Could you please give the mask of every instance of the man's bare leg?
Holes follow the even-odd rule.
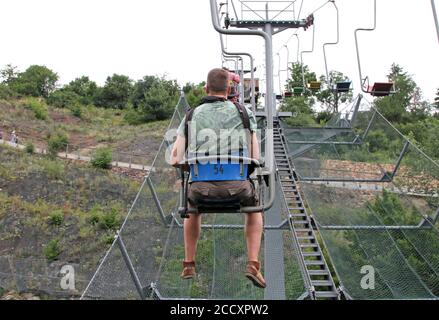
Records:
[[[263,222],[262,213],[252,213],[245,215],[245,232],[247,247],[248,261],[259,261],[259,255],[261,244],[262,235],[263,229]]]
[[[198,239],[199,239],[201,228],[201,214],[190,214],[188,219],[184,219],[184,232],[185,254],[185,262],[191,262],[195,261],[196,252]]]
[[[261,265],[259,261],[259,255],[261,244],[262,235],[263,229],[263,222],[262,213],[255,213],[251,214],[246,214],[245,231],[247,246],[248,260],[245,273],[246,277],[252,281],[254,285],[261,288],[265,288],[266,286],[265,280],[263,276],[260,271],[261,269]]]

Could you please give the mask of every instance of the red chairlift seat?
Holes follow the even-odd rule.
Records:
[[[293,96],[293,93],[289,91],[288,91],[284,93],[284,97],[287,98],[289,98]]]
[[[394,89],[394,83],[392,82],[377,82],[372,86],[368,86],[368,88],[367,92],[371,94],[372,96],[377,97],[381,97],[388,96],[394,92],[393,87]]]

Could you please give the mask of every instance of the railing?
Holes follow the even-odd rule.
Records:
[[[109,148],[112,154],[112,159],[111,164],[115,167],[126,168],[138,170],[149,171],[150,169],[151,158],[150,153],[142,152],[138,152],[134,150],[128,151],[116,150]],[[60,158],[85,162],[91,162],[96,151],[100,147],[82,147],[79,145],[63,144],[63,147],[58,150],[57,155]],[[14,143],[0,139],[0,144],[6,145],[22,150],[26,149],[26,145]],[[33,149],[35,153],[45,155],[50,153],[49,149],[46,147],[39,148],[37,147]]]

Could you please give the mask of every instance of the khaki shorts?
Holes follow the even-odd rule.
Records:
[[[253,182],[249,180],[244,181],[223,181],[201,182],[193,182],[189,184],[188,197],[189,203],[194,206],[197,206],[199,199],[219,200],[225,199],[232,200],[239,200],[242,207],[243,206],[257,206],[259,201]]]

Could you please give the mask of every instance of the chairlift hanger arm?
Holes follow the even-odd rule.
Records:
[[[361,60],[359,47],[358,34],[361,31],[372,31],[376,30],[377,22],[377,7],[376,0],[374,0],[374,23],[372,28],[357,28],[354,33],[355,37],[356,50],[358,67],[360,79],[361,89],[364,93],[369,93],[369,91],[364,88],[364,85],[365,81],[369,78],[363,78],[362,70],[361,65]]]
[[[251,75],[251,101],[252,109],[255,113],[256,109],[256,103],[255,96],[256,92],[255,88],[254,67],[254,60],[253,56],[249,53],[243,52],[228,52],[225,47],[224,45],[223,36],[220,32],[219,35],[221,44],[222,52],[227,55],[231,55],[246,56],[250,59]],[[244,81],[244,79],[241,80]],[[244,72],[244,67],[243,70]]]
[[[326,74],[327,78],[326,79],[329,87],[330,85],[331,87],[331,82],[329,78],[329,73],[327,60],[326,47],[330,45],[335,45],[339,44],[340,34],[339,12],[339,10],[337,4],[336,6],[335,0],[331,0],[333,1],[330,1],[333,5],[336,11],[337,34],[337,37],[335,42],[328,42],[324,44],[323,45],[323,49],[325,66]]]
[[[435,0],[431,0],[431,2],[433,13],[437,33],[438,41],[439,43],[439,21],[437,13],[435,4]]]
[[[303,54],[310,53],[311,53],[314,51],[315,43],[315,24],[313,24],[312,42],[312,46],[311,50],[302,51],[300,55],[301,59],[302,78],[303,82],[303,87],[306,88],[307,88],[305,76],[303,58]]]

